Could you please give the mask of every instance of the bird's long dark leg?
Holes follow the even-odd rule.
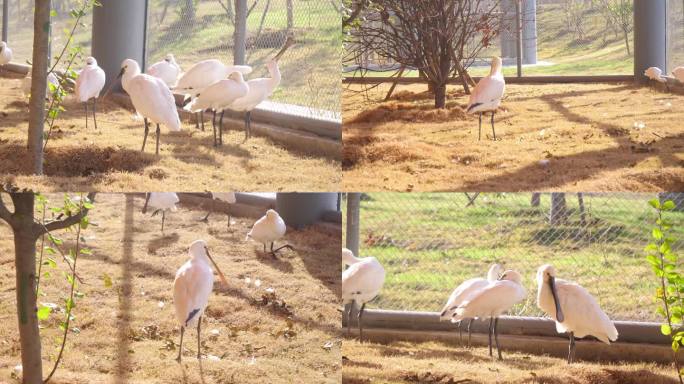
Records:
[[[162,224],[161,228],[162,234],[164,230],[165,216],[165,210],[162,210]]]
[[[492,317],[490,317],[489,329],[488,330],[489,349],[489,356],[492,357],[493,357],[492,348],[492,334],[493,322],[494,318]]]
[[[364,302],[361,307],[357,316],[358,321],[357,319],[359,330],[359,342],[363,342],[362,323],[362,317],[365,307],[366,304]]]
[[[468,324],[468,346],[470,349],[471,345],[471,325],[473,321],[473,318],[470,318]]]
[[[482,140],[481,139],[481,135],[482,121],[482,114],[480,111],[479,116],[479,126],[478,137],[478,141]]]
[[[251,122],[251,111],[247,111],[245,114],[245,141],[249,138],[249,134]]]
[[[351,335],[350,334],[351,322],[351,315],[354,304],[354,302],[353,302],[349,304],[349,308],[347,312],[347,336]]]
[[[180,363],[181,362],[182,348],[183,342],[183,338],[185,327],[181,326],[181,330],[180,341],[179,351],[176,361]]]
[[[196,129],[198,130],[200,129],[199,112],[197,112],[195,118],[196,116]]]
[[[202,131],[205,131],[204,120],[204,110],[203,110],[201,111],[200,112],[201,128]]]
[[[222,135],[223,133],[223,119],[225,111],[226,110],[222,110],[220,117],[219,124],[219,145],[223,145]]]
[[[86,126],[86,130],[88,127],[88,103],[87,100],[84,104],[85,108]]]
[[[460,321],[458,322],[459,336],[459,343],[462,344],[462,321]]]
[[[284,245],[279,247],[274,250],[271,247],[271,251],[275,257],[276,252],[284,248],[287,248],[291,250],[295,250],[294,249],[291,245],[287,244]],[[272,245],[273,247],[273,242]]]
[[[159,149],[160,131],[160,124],[157,124],[156,127],[156,149],[155,154],[158,155],[159,155]]]
[[[98,130],[96,116],[96,108],[97,98],[94,98],[93,101],[93,108],[92,108],[94,124],[96,130]]]
[[[495,113],[493,110],[491,113],[491,123],[493,135],[493,139],[496,140],[496,137],[494,123],[494,117]]]
[[[148,121],[147,118],[144,118],[144,123],[145,127],[143,144],[142,146],[142,150],[140,151],[144,152],[146,141],[149,131]]]
[[[570,331],[570,337],[568,353],[568,364],[570,364],[575,361],[574,360],[575,342],[574,333]]]
[[[498,359],[501,360],[502,360],[502,355],[499,344],[498,339],[498,322],[499,318],[497,316],[494,321],[494,336],[497,350],[498,354]]]
[[[211,206],[210,210],[209,210],[204,218],[200,220],[200,221],[209,223],[208,222],[208,217],[209,217],[211,213],[214,209],[215,200],[212,198],[211,202]]]
[[[216,122],[215,123],[216,116],[216,112],[217,111],[213,110],[212,123],[213,133],[214,143],[214,147],[218,146],[217,145],[217,141]]]
[[[200,340],[201,330],[201,322],[202,318],[201,315],[198,319],[197,330],[197,359],[200,360],[201,358],[201,344]]]
[[[265,255],[266,251],[266,243],[263,243],[263,252]]]

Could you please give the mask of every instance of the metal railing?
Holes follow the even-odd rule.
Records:
[[[547,262],[555,266],[559,277],[579,283],[595,296],[606,313],[614,320],[654,321],[658,318],[654,298],[657,282],[643,251],[655,222],[656,212],[646,203],[657,194],[585,193],[581,194],[481,193],[370,193],[361,195],[358,213],[358,225],[347,225],[348,248],[354,246],[354,232],[358,231],[359,255],[376,257],[386,269],[386,280],[380,295],[366,307],[389,310],[439,312],[456,285],[472,277],[485,277],[490,264],[496,263],[521,272],[528,297],[508,314],[516,316],[543,316],[536,304],[536,269]],[[675,251],[684,247],[684,211],[666,213],[675,224]],[[684,208],[684,194],[671,194],[660,198],[679,199],[680,207]],[[348,207],[355,206],[344,200],[344,211],[349,218]]]

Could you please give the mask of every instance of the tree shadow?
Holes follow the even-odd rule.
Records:
[[[155,256],[158,249],[169,247],[178,242],[180,236],[175,231],[174,233],[157,238],[148,242],[147,250],[148,248],[148,253]]]

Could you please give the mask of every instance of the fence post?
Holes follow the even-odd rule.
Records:
[[[2,35],[2,41],[3,41],[7,42],[8,38],[8,34],[9,12],[9,0],[3,0],[3,14]]]
[[[100,0],[101,6],[94,7],[93,14],[92,39],[92,56],[96,58],[100,67],[105,71],[107,81],[105,87],[115,80],[119,72],[122,61],[127,58],[136,60],[140,65],[144,65],[144,59],[145,11],[146,1],[134,0]],[[140,69],[145,71],[144,66]]]
[[[245,65],[246,49],[246,30],[247,8],[247,0],[235,0],[235,19],[234,42],[234,52],[233,50],[234,65]]]
[[[515,0],[516,22],[516,53],[517,77],[522,77],[522,39],[521,10],[521,0]]]
[[[522,19],[522,40],[523,38],[522,49],[523,53],[522,55],[524,64],[537,64],[537,29],[536,24],[537,0],[523,0]]]
[[[350,249],[355,255],[359,256],[359,230],[360,208],[360,193],[347,193],[347,214],[346,237],[346,248]]]
[[[644,75],[644,71],[650,67],[658,67],[667,73],[666,22],[667,18],[666,9],[666,0],[634,0],[634,73],[636,82],[642,84],[648,83],[648,79]]]

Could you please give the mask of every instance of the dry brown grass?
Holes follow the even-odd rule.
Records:
[[[80,288],[86,297],[77,300],[75,327],[80,328],[80,334],[70,334],[64,359],[52,383],[253,383],[339,383],[341,372],[339,299],[340,280],[338,260],[341,238],[312,227],[301,231],[289,230],[286,239],[297,251],[285,250],[277,261],[261,253],[261,246],[243,240],[254,219],[238,218],[228,230],[225,215],[213,214],[208,225],[197,221],[206,212],[191,206],[181,205],[178,212],[167,215],[165,235],[160,234],[160,218],[141,215],[142,196],[131,198],[114,194],[99,194],[91,217],[92,225],[84,234],[94,255],[78,258],[78,272],[85,281]],[[175,360],[180,329],[173,313],[172,288],[175,270],[185,262],[189,243],[198,238],[206,239],[214,257],[229,281],[229,287],[223,287],[217,279],[202,325],[204,353],[220,357],[221,361],[203,360],[200,368],[196,357],[196,331],[191,329],[186,333],[183,365],[178,365]],[[14,366],[20,363],[15,297],[12,236],[7,226],[0,223],[0,321],[7,326],[0,327],[0,383],[13,383],[10,374]],[[51,367],[57,351],[58,323],[62,316],[53,314],[42,331],[44,367]],[[61,304],[61,293],[66,292],[66,283],[60,271],[53,270],[51,277],[41,283],[46,295],[38,300]],[[278,303],[263,302],[262,296],[266,287],[274,287]],[[103,286],[103,272],[112,276],[114,285],[110,289]],[[260,288],[244,283],[245,276],[263,281]],[[122,295],[128,285],[131,296]],[[278,308],[284,300],[287,309]],[[289,320],[293,326],[286,335]],[[218,330],[218,336],[212,336],[212,330]],[[66,270],[61,261],[58,268]],[[60,200],[59,194],[50,199]]]
[[[459,383],[470,384],[477,383],[584,384],[676,384],[673,368],[644,363],[604,364],[580,362],[568,367],[565,360],[551,357],[504,351],[504,360],[500,362],[489,358],[486,348],[474,348],[470,350],[433,342],[420,343],[394,342],[388,345],[369,343],[360,344],[355,340],[344,339],[342,348],[343,360],[343,384],[419,383],[428,384],[434,383],[451,384]]]
[[[231,130],[224,134],[224,147],[214,148],[210,114],[205,114],[206,132],[197,131],[193,122],[183,120],[183,132],[170,133],[163,126],[160,141],[160,157],[155,156],[154,128],[149,135],[145,154],[140,153],[143,136],[143,121],[133,121],[133,113],[112,102],[101,102],[98,106],[98,130],[94,130],[92,118],[86,131],[83,106],[69,100],[64,104],[68,111],[59,118],[47,148],[44,177],[30,176],[26,160],[26,134],[28,126],[28,105],[20,90],[21,80],[3,79],[3,86],[0,91],[0,180],[9,181],[22,187],[45,191],[97,190],[111,192],[162,190],[190,191],[213,190],[327,191],[339,189],[341,178],[340,162],[293,152],[264,137],[254,137],[243,144],[244,132]]]
[[[456,87],[450,87],[446,111],[433,111],[433,102],[424,85],[400,85],[389,102],[382,101],[388,89],[388,84],[368,92],[357,93],[361,86],[353,85],[345,91],[343,99],[343,190],[407,190],[428,191],[443,190],[514,191],[547,190],[578,191],[645,191],[680,190],[684,188],[684,108],[684,96],[660,93],[626,84],[549,84],[545,85],[508,85],[506,98],[496,117],[497,141],[492,141],[488,117],[483,118],[483,140],[478,143],[478,117],[463,114],[468,98]],[[645,128],[636,130],[634,123],[644,122]],[[543,165],[542,160],[549,160],[548,166]]]

